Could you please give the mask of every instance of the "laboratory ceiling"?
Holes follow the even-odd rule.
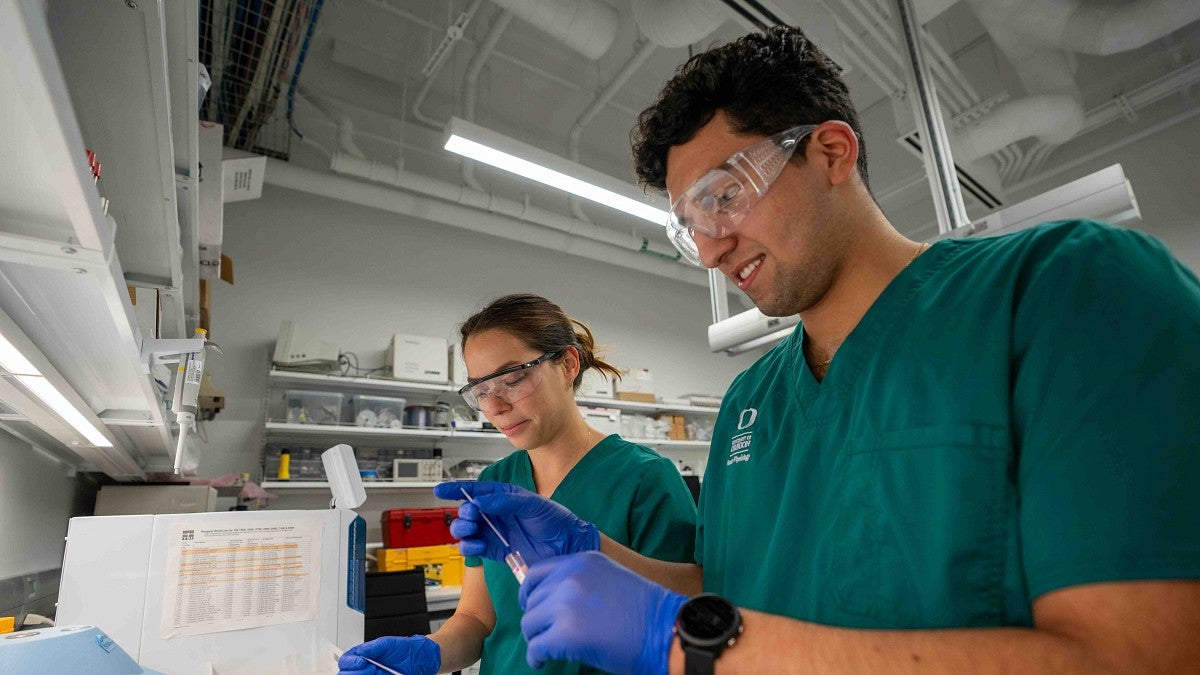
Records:
[[[842,67],[864,124],[874,195],[899,229],[921,239],[937,232],[923,161],[903,140],[916,129],[894,0],[341,0],[322,4],[292,102],[292,133],[282,133],[276,151],[293,166],[392,189],[424,199],[457,199],[457,206],[479,209],[478,195],[532,205],[616,237],[648,241],[651,248],[670,250],[659,227],[590,203],[574,204],[562,195],[482,166],[464,170],[462,161],[442,148],[446,120],[456,116],[632,184],[628,137],[636,117],[688,55],[754,29],[748,17],[801,25]],[[1190,0],[1099,3],[1088,0],[913,0],[946,118],[958,167],[980,187],[966,198],[969,212],[975,218],[1032,186],[1056,186],[1075,164],[1176,124],[1199,110],[1200,3]]]

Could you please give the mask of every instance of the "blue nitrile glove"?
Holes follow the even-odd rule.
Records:
[[[339,675],[386,675],[386,673],[364,659],[368,658],[407,675],[436,675],[441,665],[440,645],[427,637],[418,635],[407,637],[384,637],[360,644],[346,651],[338,660]]]
[[[547,559],[532,566],[519,592],[519,601],[525,612],[520,624],[527,643],[527,662],[533,668],[540,668],[548,659],[562,659],[579,662],[608,672],[656,675],[667,673],[669,652],[674,636],[673,628],[679,611],[688,598],[643,578],[597,551]]]
[[[464,556],[477,556],[503,562],[508,551],[480,515],[481,509],[504,535],[512,549],[520,552],[526,563],[530,565],[539,560],[571,553],[600,550],[600,537],[596,526],[579,518],[562,505],[515,485],[497,482],[455,481],[438,484],[433,491],[440,499],[455,500],[465,499],[460,488],[465,488],[477,504],[466,502],[459,507],[459,517],[451,523],[451,535],[461,540],[458,547]]]

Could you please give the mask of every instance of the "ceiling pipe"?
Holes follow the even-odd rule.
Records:
[[[1085,115],[1069,55],[1059,48],[1049,48],[1032,39],[1023,26],[1032,23],[1055,23],[1054,16],[1062,12],[1062,2],[1026,4],[1026,0],[969,0],[978,18],[996,45],[1011,63],[1028,93],[1028,97],[1006,102],[958,132],[955,136],[963,156],[974,159],[1034,135],[1041,144],[1056,146],[1069,140],[1082,131]],[[1031,152],[1006,168],[1014,180],[1033,157]]]
[[[464,80],[464,100],[463,115],[467,121],[474,122],[475,118],[478,89],[478,80],[484,66],[490,57],[498,42],[514,16],[512,12],[502,9],[489,28],[488,33],[469,63]],[[483,187],[474,176],[474,162],[464,160],[461,165],[461,175],[465,184],[474,189],[483,191]]]
[[[519,17],[552,37],[563,45],[594,61],[604,54],[612,44],[616,36],[618,24],[618,11],[601,0],[494,0],[495,4]]]
[[[442,125],[422,112],[421,108],[430,91],[437,76],[443,68],[450,55],[461,39],[453,39],[446,48],[446,52],[438,62],[432,72],[427,75],[410,108],[413,118],[418,122],[428,127],[440,130]],[[462,25],[468,24],[473,18],[482,4],[484,0],[474,0],[467,10],[463,14],[464,18]]]
[[[957,135],[964,155],[973,159],[1032,135],[1038,137],[1039,145],[1006,170],[1012,180],[1019,180],[1028,172],[1037,169],[1055,147],[1082,133],[1087,122],[1068,52],[1107,55],[1135,49],[1163,37],[1182,26],[1200,20],[1200,3],[1193,0],[1147,0],[1119,5],[1089,6],[1078,0],[971,0],[978,17],[994,41],[1010,60],[1032,97],[1004,104]]]
[[[963,161],[970,162],[999,151],[1018,139],[1032,136],[1049,145],[1057,145],[1065,142],[1076,135],[1083,128],[1084,114],[1077,100],[1069,95],[1046,94],[1032,96],[1001,104],[981,119],[958,130],[953,136],[955,155]]]
[[[514,202],[486,205],[486,210],[451,201],[404,192],[396,189],[295,166],[269,157],[264,177],[266,183],[323,197],[454,226],[480,234],[516,241],[525,246],[536,246],[558,253],[564,253],[707,288],[707,278],[700,270],[678,263],[663,261],[620,246],[582,237],[579,233],[553,229],[521,219],[542,218],[541,212],[563,221],[562,216]],[[475,194],[470,199],[485,200],[491,196]],[[588,224],[571,221],[580,229],[588,229]],[[361,161],[343,154],[344,161]]]
[[[1107,55],[1136,49],[1168,35],[1183,26],[1200,20],[1200,3],[1195,0],[1143,0],[1135,3],[1113,4],[1101,6],[1079,6],[1064,28],[1062,46],[1072,51],[1095,55]]]
[[[680,48],[696,43],[709,35],[725,21],[728,10],[717,0],[632,0],[632,11],[634,19],[642,34],[657,45],[668,48]]]
[[[918,23],[923,25],[940,15],[958,2],[960,0],[914,0],[914,9]]]
[[[462,205],[522,220],[576,237],[587,239],[627,251],[634,251],[675,260],[679,256],[665,256],[649,249],[649,240],[621,234],[595,224],[563,216],[556,212],[529,204],[528,200],[518,201],[448,183],[419,174],[408,172],[397,166],[364,160],[338,151],[332,158],[331,169],[336,173],[358,177]]]
[[[1200,20],[1200,4],[1193,0],[1142,0],[1131,2],[1097,4],[1080,0],[987,0],[990,11],[1007,17],[1008,28],[1041,46],[1094,55],[1108,55],[1136,49],[1163,37],[1188,24]],[[980,10],[980,2],[974,1],[976,11]]]
[[[641,40],[636,46],[636,51],[593,102],[578,118],[568,134],[568,157],[575,162],[579,162],[579,148],[581,136],[584,129],[607,104],[612,98],[644,64],[658,47],[649,40]],[[576,218],[585,221],[589,220],[583,212],[578,199],[570,198],[572,212]]]

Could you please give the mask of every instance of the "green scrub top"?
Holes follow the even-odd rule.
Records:
[[[552,494],[551,499],[561,504],[578,516],[596,525],[599,530],[614,540],[649,557],[676,562],[691,562],[694,558],[696,511],[692,497],[674,464],[651,449],[625,440],[614,434],[603,439],[579,460]],[[526,661],[527,644],[519,628],[523,612],[517,600],[519,587],[509,568],[503,563],[468,556],[465,561],[468,566],[483,564],[486,583],[497,618],[496,628],[485,640],[481,660],[481,675],[571,675],[602,672],[580,664],[563,661],[549,661],[539,670],[530,669]],[[536,491],[529,455],[522,449],[483,470],[478,480],[512,483],[532,491]]]
[[[892,280],[839,349],[822,383],[804,363],[801,329],[759,359],[730,385],[717,419],[700,501],[697,551],[706,590],[722,594],[740,606],[828,625],[862,628],[911,629],[1032,625],[1031,602],[1053,589],[1093,582],[1200,578],[1200,282],[1157,241],[1140,233],[1074,220],[996,238],[939,241]]]

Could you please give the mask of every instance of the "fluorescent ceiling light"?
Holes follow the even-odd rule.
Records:
[[[0,364],[18,381],[36,396],[60,417],[78,431],[91,444],[98,447],[112,447],[112,443],[35,368],[31,362],[2,335],[0,335]]]
[[[635,188],[590,169],[457,118],[451,118],[448,127],[449,137],[444,147],[450,151],[635,216],[664,227],[668,213],[630,195],[636,194]]]

